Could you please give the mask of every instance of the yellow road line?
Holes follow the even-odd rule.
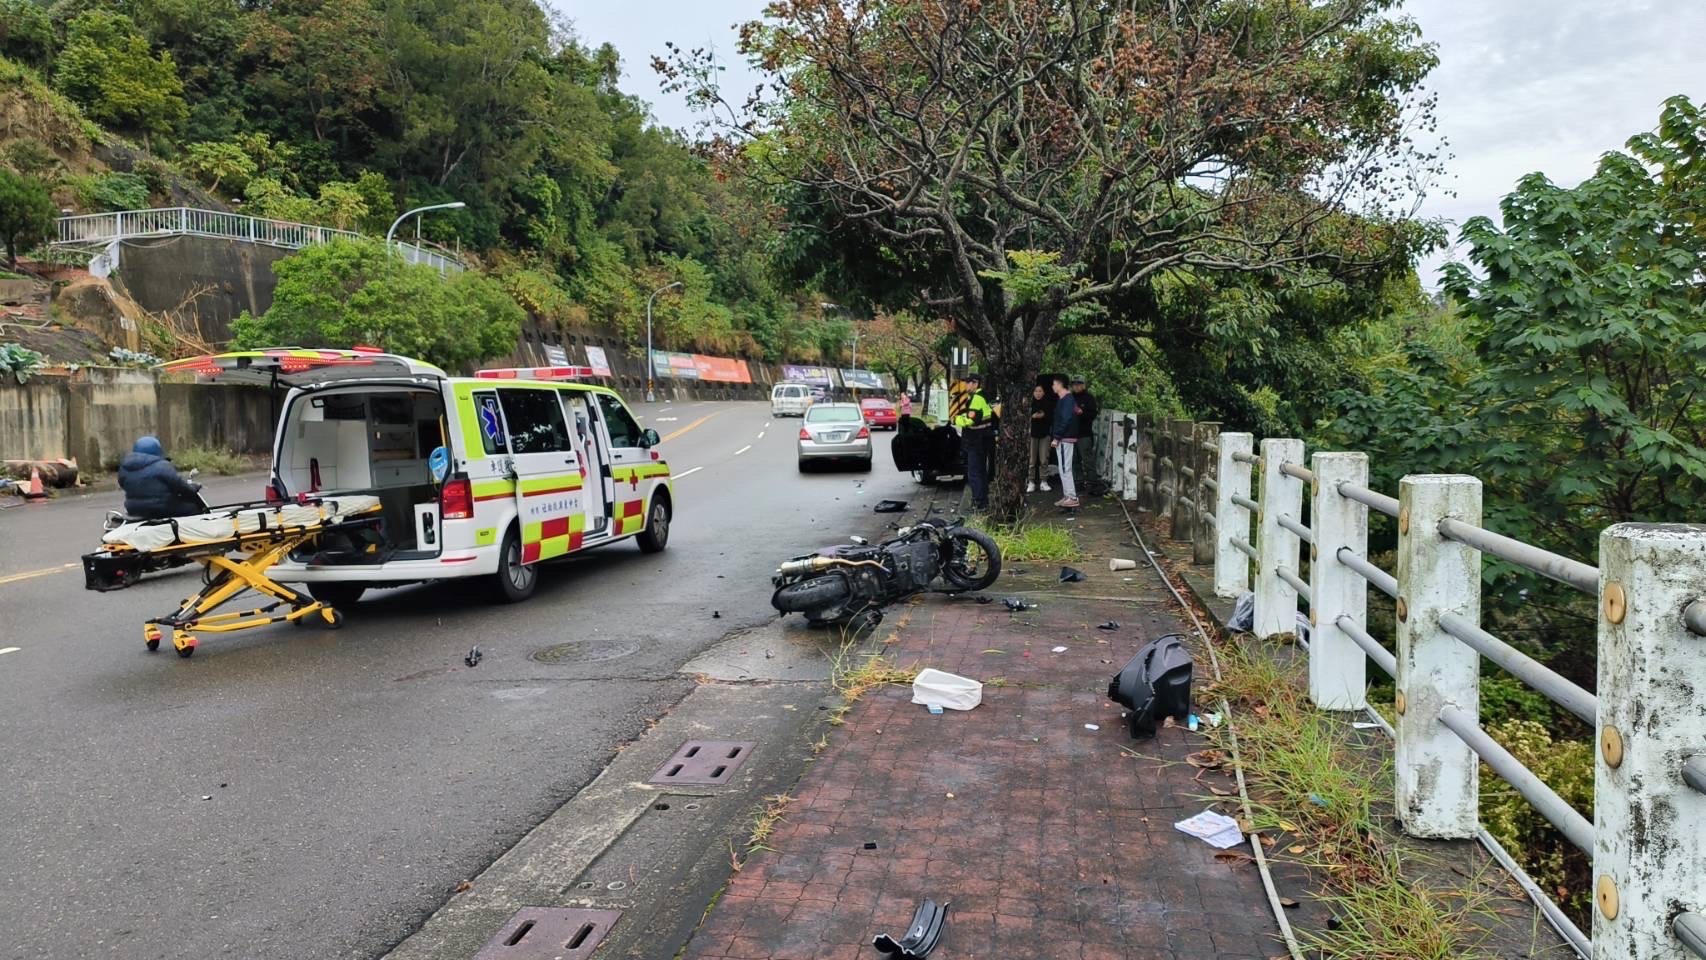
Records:
[[[662,441],[668,441],[678,437],[695,428],[701,425],[710,419],[727,411],[719,410],[702,417],[662,437]]]
[[[0,576],[0,585],[16,582],[61,572],[79,567],[81,563],[68,563],[58,566],[4,576]]]

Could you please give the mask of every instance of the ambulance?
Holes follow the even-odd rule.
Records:
[[[666,549],[673,512],[673,490],[657,432],[643,427],[615,391],[583,380],[593,375],[587,366],[485,369],[470,377],[453,377],[431,364],[378,351],[283,348],[223,353],[169,362],[166,371],[195,374],[202,381],[290,387],[280,412],[266,499],[279,503],[337,493],[375,495],[382,506],[375,523],[307,545],[271,569],[277,581],[305,584],[312,596],[337,607],[354,603],[368,588],[472,577],[487,578],[499,599],[517,603],[535,592],[539,563],[630,538],[646,553]]]

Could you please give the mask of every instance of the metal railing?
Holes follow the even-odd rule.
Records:
[[[356,232],[318,225],[266,219],[241,214],[186,207],[169,207],[60,217],[53,245],[64,247],[100,247],[114,242],[189,236],[234,240],[294,250],[339,238],[350,239],[364,236]],[[408,263],[430,266],[442,273],[463,272],[465,265],[454,257],[414,244],[394,240],[394,247]]]
[[[1428,838],[1479,839],[1510,867],[1515,865],[1479,823],[1478,776],[1483,762],[1593,860],[1595,903],[1591,938],[1517,871],[1554,926],[1585,957],[1706,958],[1706,712],[1696,691],[1706,674],[1706,526],[1619,524],[1602,531],[1597,567],[1483,528],[1480,481],[1463,475],[1405,476],[1396,498],[1368,489],[1368,458],[1362,453],[1316,452],[1304,466],[1304,444],[1294,439],[1263,439],[1258,450],[1251,434],[1224,433],[1215,441],[1217,465],[1198,476],[1216,480],[1204,503],[1212,505],[1216,593],[1230,598],[1254,590],[1256,635],[1292,633],[1301,599],[1314,626],[1308,647],[1310,699],[1322,710],[1366,710],[1367,662],[1396,680],[1396,808],[1407,833]],[[1597,697],[1481,627],[1482,558],[1495,557],[1586,592],[1599,600]],[[1482,657],[1596,729],[1595,803],[1591,821],[1540,780],[1481,726],[1478,703]],[[1370,511],[1396,518],[1399,541],[1395,576],[1367,560]],[[1380,644],[1367,630],[1367,589],[1371,585],[1395,598],[1396,653]]]

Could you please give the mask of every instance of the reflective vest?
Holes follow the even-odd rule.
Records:
[[[963,407],[956,412],[952,420],[953,426],[962,429],[973,426],[987,426],[992,422],[993,411],[988,402],[979,390],[960,395],[966,399]]]

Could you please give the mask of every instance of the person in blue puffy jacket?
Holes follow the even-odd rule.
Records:
[[[199,494],[200,485],[185,479],[165,456],[159,440],[152,436],[143,436],[136,441],[131,452],[120,461],[117,479],[125,494],[124,507],[127,516],[142,519],[159,519],[204,513],[204,505]]]

